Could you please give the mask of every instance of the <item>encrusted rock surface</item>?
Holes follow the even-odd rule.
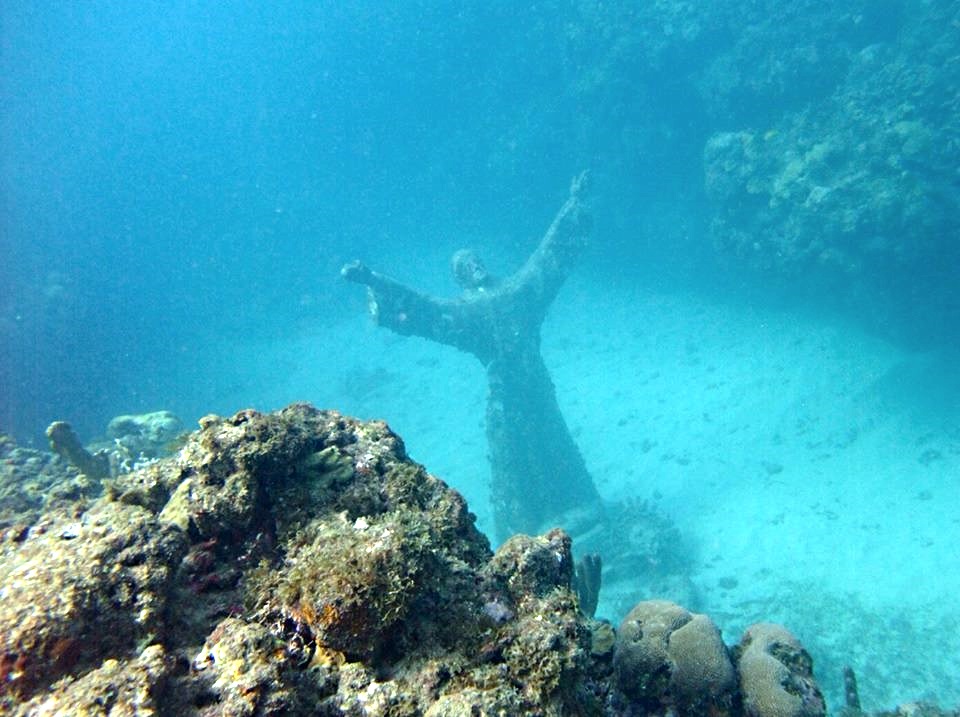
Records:
[[[19,712],[32,715],[133,715],[146,716],[159,714],[158,697],[171,673],[173,665],[161,646],[155,644],[146,648],[137,657],[122,659],[108,658],[99,666],[78,676],[68,676],[55,683],[51,688],[20,707]]]
[[[178,530],[161,524],[146,509],[102,501],[78,516],[63,515],[39,521],[26,531],[6,531],[0,544],[0,674],[4,681],[0,688],[17,695],[29,695],[63,675],[75,673],[111,656],[125,655],[130,648],[160,639],[168,594],[176,566],[186,549],[186,540]]]
[[[433,715],[740,715],[742,703],[762,717],[780,712],[756,710],[753,664],[777,660],[770,675],[784,669],[813,695],[819,694],[798,643],[750,634],[739,650],[739,681],[715,626],[706,618],[669,603],[641,603],[616,634],[609,624],[583,616],[571,587],[573,561],[570,536],[560,530],[509,539],[494,555],[460,495],[405,456],[402,441],[382,422],[362,422],[300,403],[269,415],[246,410],[228,418],[207,416],[174,457],[156,461],[108,483],[104,496],[57,503],[28,525],[7,526],[0,535],[0,712],[18,715]],[[667,617],[656,631],[640,634],[653,615]],[[789,647],[796,660],[786,662],[770,640]]]

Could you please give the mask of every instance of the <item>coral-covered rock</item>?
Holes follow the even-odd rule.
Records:
[[[232,715],[295,714],[306,710],[322,693],[331,694],[335,685],[327,670],[304,671],[305,665],[298,659],[300,655],[285,649],[282,643],[272,634],[267,626],[227,617],[208,636],[201,650],[194,658],[191,665],[197,677],[194,686],[201,702],[212,701],[217,703],[219,713]]]
[[[69,502],[92,493],[97,487],[88,477],[81,475],[58,455],[20,446],[10,437],[0,433],[0,530],[7,528],[21,530],[36,520],[41,513],[59,503]]]
[[[492,579],[501,583],[509,597],[515,601],[528,597],[540,597],[561,586],[570,587],[574,569],[571,539],[563,530],[555,529],[542,536],[536,537],[517,535],[507,540],[497,551],[486,571]]]
[[[162,714],[159,698],[173,669],[172,663],[160,645],[150,645],[136,658],[119,660],[109,657],[98,667],[78,678],[67,677],[56,683],[46,694],[42,694],[17,708],[14,714],[31,715],[42,715],[46,717],[72,717],[76,715],[102,716],[111,715],[134,715],[145,717]]]
[[[693,614],[671,602],[654,600],[639,603],[623,620],[618,631],[614,655],[614,670],[619,688],[629,697],[652,710],[670,707],[681,715],[729,715],[735,712],[736,679],[733,668],[717,627],[705,615]]]
[[[443,567],[433,549],[435,542],[425,522],[409,514],[395,511],[382,516],[362,516],[351,522],[342,513],[308,525],[285,556],[290,568],[272,574],[266,581],[255,586],[257,597],[268,611],[278,611],[310,631],[319,645],[355,658],[371,657],[390,644],[395,629],[405,621],[416,601],[426,590],[435,589]]]
[[[516,619],[499,630],[508,680],[519,685],[525,714],[541,706],[555,710],[557,714],[581,713],[596,709],[594,696],[589,688],[592,666],[590,662],[591,634],[584,624],[576,599],[568,586],[552,592],[539,600],[525,601]]]
[[[476,530],[463,498],[418,466],[406,460],[402,443],[383,423],[362,423],[300,406],[270,417],[250,415],[239,426],[210,422],[205,430],[216,435],[217,445],[237,445],[234,455],[243,458],[233,471],[234,481],[256,486],[263,502],[258,510],[269,512],[277,539],[276,568],[266,564],[251,572],[247,581],[248,602],[268,619],[286,622],[291,630],[308,634],[318,647],[339,652],[356,659],[373,658],[387,648],[398,651],[413,636],[421,619],[432,616],[443,598],[454,613],[472,612],[472,596],[462,594],[469,586],[463,576],[490,556],[488,541]],[[260,435],[258,451],[242,436],[249,431]],[[429,633],[441,642],[455,636],[433,628]],[[184,491],[178,487],[162,515]],[[188,506],[182,513],[194,515],[196,510]],[[245,512],[251,516],[256,512],[251,505]],[[236,514],[227,504],[225,514]],[[189,496],[181,501],[191,507]]]
[[[779,625],[760,623],[751,626],[746,630],[735,652],[745,713],[749,717],[821,717],[826,714],[824,698],[813,677],[812,660],[797,639],[787,630]]]
[[[21,540],[7,540],[0,548],[0,583],[3,587],[0,611],[0,690],[27,696],[62,676],[119,654],[126,655],[138,644],[158,639],[163,633],[165,612],[173,576],[187,545],[177,530],[162,525],[144,509],[104,501],[79,517],[67,516],[34,524]]]

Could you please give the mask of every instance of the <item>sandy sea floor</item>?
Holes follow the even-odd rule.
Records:
[[[565,415],[603,494],[612,499],[633,495],[651,501],[677,524],[687,542],[701,610],[721,625],[727,643],[735,642],[746,625],[759,620],[782,622],[795,632],[813,654],[818,677],[836,706],[841,666],[851,663],[857,672],[866,710],[929,697],[947,705],[960,702],[960,606],[960,386],[953,363],[935,355],[911,353],[845,325],[747,305],[720,304],[692,296],[588,285],[582,278],[565,286],[543,330],[543,349]],[[405,439],[410,456],[466,494],[482,528],[490,532],[484,433],[484,372],[473,358],[421,340],[394,336],[358,314],[357,319],[268,345],[246,346],[231,355],[250,357],[218,375],[217,402],[226,412],[245,404],[268,410],[299,399],[366,418],[383,418]],[[599,612],[617,623],[622,616],[606,613],[602,600]]]

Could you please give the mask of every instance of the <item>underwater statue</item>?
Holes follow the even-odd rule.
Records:
[[[602,520],[602,502],[557,403],[555,389],[541,355],[541,325],[556,294],[585,247],[592,224],[583,203],[586,173],[574,178],[568,197],[535,250],[517,272],[501,280],[491,276],[475,253],[466,249],[455,252],[451,263],[454,275],[463,292],[458,298],[446,299],[426,295],[376,272],[358,261],[344,266],[341,273],[348,280],[368,287],[370,312],[378,324],[403,335],[415,335],[449,345],[477,356],[487,371],[489,387],[487,400],[486,429],[491,467],[491,494],[497,539],[502,540],[517,532],[536,534],[559,524],[573,534],[592,529]]]

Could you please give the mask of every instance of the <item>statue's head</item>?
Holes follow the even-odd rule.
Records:
[[[486,288],[491,286],[495,283],[495,279],[486,269],[482,262],[473,250],[467,249],[462,249],[455,252],[451,260],[451,267],[457,283],[465,290],[473,290]]]

